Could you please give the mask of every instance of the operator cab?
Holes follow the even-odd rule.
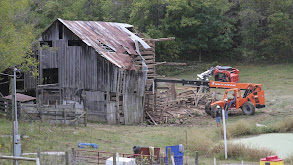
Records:
[[[231,107],[228,108],[231,109],[237,109],[239,108],[239,104],[237,100],[241,97],[241,94],[240,89],[230,89],[226,90],[224,95],[223,100],[226,99],[228,100],[228,106],[230,102],[234,100],[234,94],[236,97],[236,102],[234,103],[232,103]]]
[[[232,71],[232,67],[230,66],[222,66],[217,69],[222,70]]]

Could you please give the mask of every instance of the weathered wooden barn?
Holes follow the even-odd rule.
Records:
[[[104,121],[110,124],[127,124],[142,123],[144,116],[144,104],[146,83],[150,84],[155,74],[155,58],[154,41],[150,39],[146,40],[140,38],[132,32],[134,26],[126,24],[109,22],[81,21],[70,21],[61,19],[57,19],[42,33],[39,40],[40,48],[37,55],[39,62],[39,76],[37,81],[33,80],[29,75],[25,75],[24,84],[24,89],[36,89],[36,95],[39,105],[60,105],[73,104],[77,106],[82,106],[88,110],[88,119],[95,121]]]

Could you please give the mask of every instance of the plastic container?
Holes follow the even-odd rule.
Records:
[[[171,153],[174,153],[174,157],[184,156],[184,152],[183,145],[179,145],[175,146],[166,146],[166,155],[168,155],[168,148],[171,148]]]
[[[80,148],[85,148],[85,146],[88,146],[93,148],[98,149],[98,144],[92,143],[79,143],[78,146]]]
[[[277,157],[279,156],[275,155],[271,155],[273,156],[268,156],[265,158],[260,159],[260,165],[284,165],[284,163],[283,159]]]

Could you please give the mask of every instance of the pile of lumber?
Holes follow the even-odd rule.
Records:
[[[155,109],[147,111],[147,118],[149,118],[148,122],[154,124],[161,124],[165,123],[174,124],[172,123],[179,124],[185,124],[187,120],[194,117],[206,115],[204,109],[206,103],[211,97],[211,93],[207,92],[202,92],[202,89],[193,88],[191,89],[185,90],[179,93],[174,96],[174,92],[172,92],[171,88],[161,88],[157,91],[156,96],[156,100]]]

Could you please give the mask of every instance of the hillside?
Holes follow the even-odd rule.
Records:
[[[220,162],[239,162],[240,160],[251,161],[257,163],[260,158],[271,152],[259,149],[251,149],[247,148],[239,153],[239,145],[229,145],[229,161],[220,160],[223,158],[223,147],[221,147],[221,140],[220,131],[216,126],[214,119],[210,117],[205,117],[201,124],[195,123],[187,126],[165,125],[152,126],[145,124],[129,126],[115,125],[106,125],[102,123],[90,123],[88,127],[80,126],[74,126],[52,125],[44,123],[34,123],[20,122],[19,130],[22,137],[21,141],[22,145],[22,153],[35,152],[38,148],[42,151],[65,151],[71,148],[76,148],[79,142],[95,143],[99,145],[99,151],[127,153],[132,153],[132,147],[135,145],[160,147],[163,152],[165,146],[183,144],[185,147],[185,155],[190,155],[184,159],[191,163],[194,161],[194,151],[199,151],[200,155],[200,162],[203,164],[210,164],[215,156]],[[227,127],[228,138],[232,138],[271,132],[293,132],[293,94],[293,74],[293,64],[279,64],[277,65],[268,65],[260,66],[245,65],[232,66],[240,69],[240,81],[244,82],[261,83],[265,91],[266,103],[266,107],[262,109],[257,109],[254,116],[245,116],[240,112],[230,116]],[[11,136],[11,121],[5,119],[1,116],[0,123],[1,127],[0,132],[0,154],[11,155]],[[190,79],[195,78],[195,72],[190,71],[172,77]],[[256,123],[268,126],[264,128],[255,127]]]

